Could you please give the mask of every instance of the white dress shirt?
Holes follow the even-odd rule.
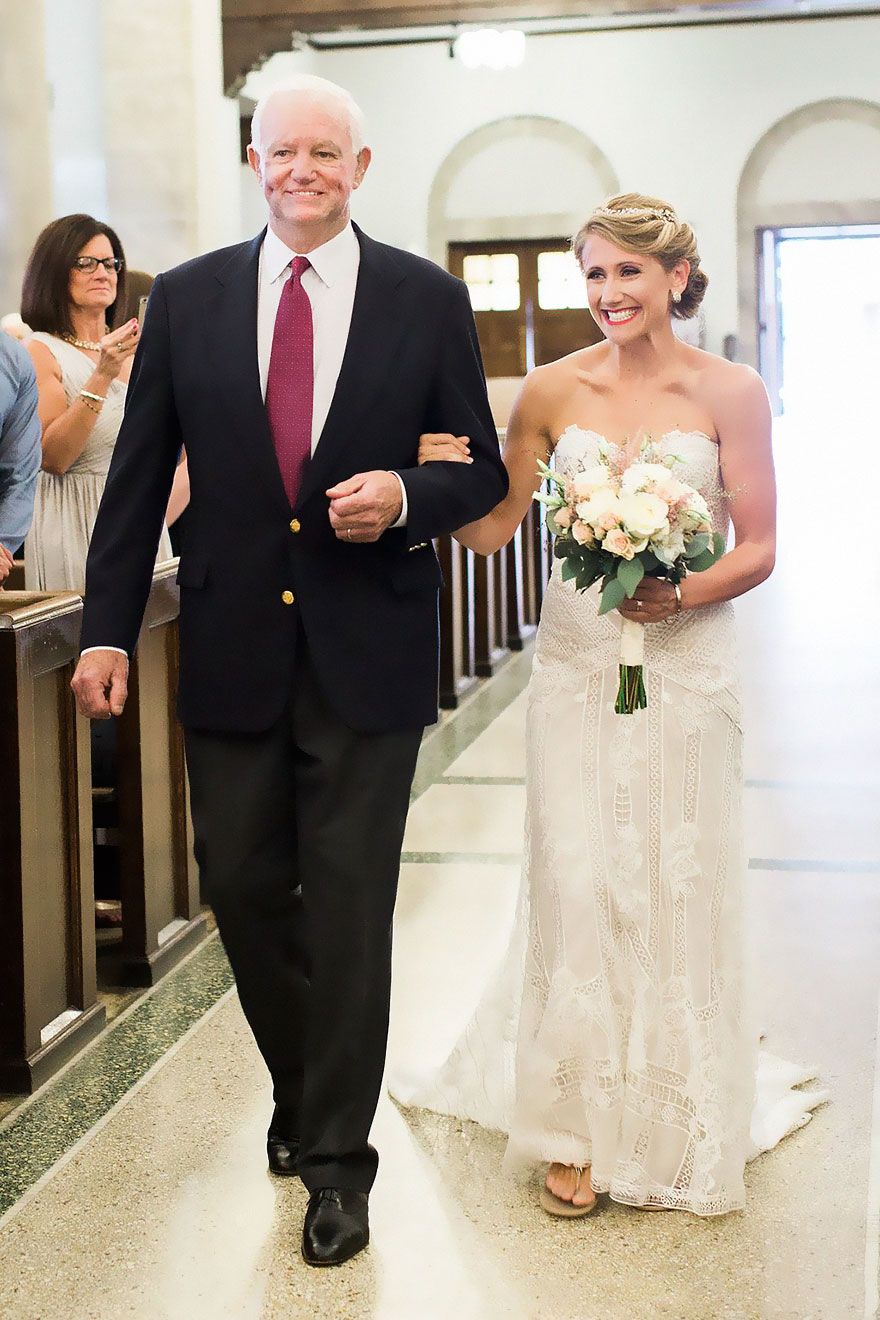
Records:
[[[312,450],[313,454],[324,426],[337,384],[349,333],[360,259],[360,246],[350,223],[329,241],[305,255],[311,266],[303,272],[302,285],[311,303],[313,328],[314,372],[312,428]],[[290,263],[296,255],[269,227],[261,249],[259,261],[257,331],[261,393],[265,397],[275,322],[282,289],[289,275]]]
[[[313,405],[311,447],[313,455],[322,432],[335,392],[349,334],[360,260],[360,246],[350,221],[340,233],[307,254],[294,253],[269,227],[260,251],[258,285],[257,337],[261,392],[265,398],[275,321],[283,287],[289,275],[289,266],[295,256],[304,255],[311,265],[302,274],[302,285],[310,300],[313,325]],[[406,525],[407,503],[404,483],[397,473],[393,473],[399,484],[402,502],[401,512],[393,527]]]
[[[302,283],[312,307],[314,371],[311,448],[313,453],[323,430],[337,384],[349,334],[360,260],[360,246],[350,222],[341,232],[308,254],[299,254],[288,248],[269,227],[260,250],[258,280],[257,343],[261,391],[265,398],[275,321],[283,285],[288,277],[290,263],[296,255],[305,255],[311,266],[303,272]],[[399,475],[394,473],[401,490],[402,508],[394,527],[406,525],[407,503],[405,487]],[[90,647],[81,654],[97,649],[120,650],[114,647]]]

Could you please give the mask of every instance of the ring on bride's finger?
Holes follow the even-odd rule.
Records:
[[[636,602],[636,606],[637,610],[641,611],[643,607],[643,603],[639,598]]]

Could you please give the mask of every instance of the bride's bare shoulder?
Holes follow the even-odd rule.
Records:
[[[753,433],[768,431],[770,423],[770,407],[765,385],[757,371],[745,364],[733,362],[691,347],[694,386],[693,395],[711,417],[717,434],[721,439],[744,430]]]
[[[722,357],[688,345],[689,364],[696,374],[700,388],[707,398],[739,397],[764,392],[765,388],[760,376],[751,366],[730,361]]]
[[[606,354],[606,345],[603,343],[580,349],[550,363],[534,368],[526,378],[522,393],[532,399],[553,403],[566,399],[572,391],[587,380],[600,368]]]

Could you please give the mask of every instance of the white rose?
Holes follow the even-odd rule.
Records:
[[[624,472],[621,481],[621,493],[634,493],[645,490],[649,486],[658,482],[667,482],[669,478],[669,470],[661,464],[645,463],[633,463]]]
[[[705,500],[699,492],[693,491],[689,496],[686,502],[680,509],[678,515],[678,523],[686,530],[695,529],[711,521],[711,515]]]
[[[645,493],[621,494],[618,501],[620,518],[630,533],[637,537],[651,536],[659,532],[666,523],[669,510],[668,505],[657,496]]]
[[[618,497],[614,491],[606,486],[594,492],[589,498],[580,502],[576,507],[577,518],[589,523],[597,522],[603,515],[610,513],[617,517],[619,513],[619,502]]]
[[[607,485],[609,480],[608,469],[603,465],[598,465],[577,474],[572,480],[572,486],[577,500],[584,500],[588,498],[598,489]]]
[[[650,544],[651,549],[660,561],[668,566],[672,566],[684,553],[684,536],[679,530],[651,539]]]

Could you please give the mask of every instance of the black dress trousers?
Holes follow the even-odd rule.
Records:
[[[265,733],[185,731],[197,860],[236,979],[242,1007],[273,1078],[275,1099],[301,1139],[298,1171],[308,1190],[329,1186],[370,1191],[379,1158],[368,1139],[383,1076],[389,1012],[392,922],[404,829],[422,730],[358,733],[347,726],[328,704],[299,630],[291,701],[281,720]]]

